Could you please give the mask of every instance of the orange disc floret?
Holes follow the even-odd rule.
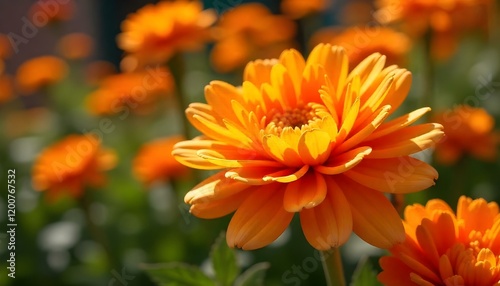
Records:
[[[375,52],[379,52],[387,57],[386,61],[387,65],[395,64],[400,65],[405,64],[407,54],[411,47],[410,39],[404,34],[387,27],[364,27],[359,26],[345,29],[331,28],[327,28],[320,30],[314,34],[311,41],[313,44],[324,43],[328,43],[341,46],[345,48],[349,59],[349,63],[354,66],[358,64],[367,57]]]
[[[443,125],[446,136],[440,143],[436,145],[435,154],[438,161],[443,164],[450,165],[457,163],[465,155],[469,155],[480,160],[492,162],[496,160],[498,155],[498,146],[500,142],[500,133],[494,131],[495,123],[494,119],[484,108],[475,108],[464,105],[460,105],[453,109],[437,114],[434,119]]]
[[[389,286],[412,285],[476,285],[481,286],[500,285],[500,217],[498,205],[494,202],[489,203],[482,199],[473,199],[462,196],[459,200],[456,214],[445,202],[439,199],[429,200],[425,206],[418,204],[406,207],[403,221],[406,233],[406,239],[404,243],[397,245],[390,249],[392,256],[385,256],[380,259],[380,264],[383,270],[377,277],[385,285]]]
[[[206,103],[193,103],[185,110],[189,120],[203,135],[175,145],[173,154],[179,162],[194,168],[220,171],[195,187],[185,195],[185,202],[191,205],[191,213],[202,218],[215,218],[235,212],[227,229],[227,245],[247,249],[256,249],[267,245],[273,241],[287,228],[295,213],[299,214],[303,232],[309,243],[317,249],[324,250],[339,246],[346,242],[353,231],[367,242],[378,247],[387,248],[403,241],[405,237],[403,225],[397,212],[383,193],[411,193],[433,186],[438,175],[435,169],[410,155],[433,146],[443,135],[442,125],[433,123],[412,125],[431,108],[425,107],[391,120],[387,120],[407,97],[411,84],[411,73],[405,69],[385,65],[386,57],[378,53],[373,54],[351,69],[343,47],[321,44],[314,48],[306,60],[297,50],[285,50],[278,59],[252,61],[245,67],[243,86],[236,87],[222,81],[213,81],[205,89]],[[409,168],[413,172],[401,172],[401,168]]]
[[[63,79],[66,75],[68,70],[67,64],[60,58],[52,56],[42,56],[33,58],[26,61],[19,66],[17,70],[16,77],[17,86],[20,92],[24,94],[31,94],[45,87],[56,83]]]
[[[294,46],[293,41],[296,31],[296,26],[294,22],[282,15],[273,15],[266,6],[259,3],[246,3],[238,6],[225,13],[217,25],[216,43],[211,53],[211,60],[216,70],[220,72],[228,72],[245,65],[249,61],[258,58],[270,58],[279,56],[282,50],[286,48],[290,48]]]
[[[126,52],[133,55],[138,58],[141,63],[160,63],[166,61],[173,55],[178,52],[196,50],[201,48],[211,37],[209,28],[216,20],[216,15],[214,10],[203,10],[201,1],[186,1],[178,0],[176,1],[163,1],[155,5],[151,4],[144,6],[136,12],[130,15],[123,21],[121,26],[122,32],[117,38],[118,46]]]
[[[189,172],[189,168],[177,162],[171,154],[174,145],[179,142],[186,139],[182,136],[172,136],[165,138],[157,139],[142,146],[135,158],[133,164],[133,170],[134,174],[140,181],[146,185],[149,185],[156,181],[167,180],[171,178],[177,178],[186,176]]]
[[[71,135],[48,147],[40,153],[33,165],[32,176],[32,183],[35,190],[40,191],[46,191],[49,199],[53,200],[61,195],[66,194],[76,198],[81,196],[86,186],[99,187],[104,185],[106,178],[104,172],[114,167],[116,163],[116,157],[112,151],[102,148],[99,141],[91,135],[87,134],[83,135]]]
[[[87,105],[91,113],[98,115],[111,115],[121,113],[126,109],[136,113],[144,113],[149,111],[153,108],[160,98],[169,96],[173,88],[173,80],[171,75],[167,68],[157,67],[153,69],[149,68],[143,71],[124,73],[109,76],[100,82],[99,88],[88,96],[87,101]]]

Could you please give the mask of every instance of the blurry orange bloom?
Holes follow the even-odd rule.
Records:
[[[313,13],[321,12],[327,9],[330,4],[331,4],[331,0],[310,0],[306,1],[302,0],[281,0],[281,9],[284,14],[289,16],[295,19],[303,17]]]
[[[64,193],[76,198],[80,197],[83,193],[85,186],[100,187],[105,183],[105,176],[102,172],[113,168],[116,163],[116,158],[113,152],[109,150],[102,149],[99,142],[91,135],[88,134],[84,135],[70,135],[58,142],[42,151],[34,163],[32,173],[32,181],[34,189],[40,191],[47,191],[48,200],[53,200]]]
[[[388,286],[417,285],[423,286],[432,285],[464,285],[485,286],[500,285],[500,217],[498,205],[494,202],[487,203],[483,198],[474,200],[462,196],[459,200],[456,216],[453,211],[444,201],[437,199],[430,200],[425,207],[418,204],[406,207],[404,223],[406,234],[406,241],[402,244],[394,246],[391,250],[392,255],[380,258],[380,264],[383,270],[378,277],[383,284]]]
[[[11,56],[12,52],[12,46],[10,41],[6,34],[2,34],[0,33],[0,60],[6,59],[7,58]]]
[[[388,65],[395,64],[401,65],[405,63],[406,56],[411,47],[410,40],[405,34],[397,32],[395,30],[385,27],[373,27],[369,28],[353,27],[342,30],[337,28],[326,28],[316,32],[311,41],[313,44],[324,43],[329,43],[333,45],[339,45],[345,48],[349,59],[349,63],[354,66],[358,64],[368,56],[376,52],[383,54],[387,57],[386,62]]]
[[[494,131],[495,122],[493,117],[485,110],[481,108],[475,108],[463,105],[455,108],[455,109],[440,113],[436,115],[435,120],[443,125],[446,136],[436,147],[435,152],[437,160],[443,164],[455,164],[463,155],[468,154],[483,161],[494,161],[497,157],[497,148],[500,141],[500,134]]]
[[[296,31],[296,27],[294,22],[281,15],[272,15],[268,8],[261,4],[257,3],[250,3],[240,5],[225,13],[218,25],[217,42],[212,50],[211,59],[215,69],[221,72],[228,72],[237,68],[242,67],[250,60],[258,58],[271,58],[279,56],[282,50],[293,46],[292,40]]]
[[[422,37],[429,30],[433,31],[432,46],[432,51],[434,56],[441,59],[449,57],[453,53],[456,48],[459,37],[463,32],[471,30],[487,30],[493,0],[452,0],[446,1],[442,0],[438,1],[432,0],[378,0],[377,4],[379,8],[375,15],[376,19],[383,24],[398,22],[402,22],[404,30],[414,37]]]
[[[400,217],[383,193],[407,193],[419,191],[432,186],[438,175],[433,167],[408,155],[431,147],[443,134],[441,125],[429,123],[409,126],[431,109],[423,108],[386,122],[387,117],[399,107],[406,97],[411,85],[411,72],[395,66],[385,67],[385,56],[377,53],[370,56],[349,72],[348,59],[343,47],[320,44],[316,46],[306,60],[294,49],[284,51],[278,59],[253,61],[246,66],[243,85],[239,88],[220,81],[214,81],[204,89],[208,104],[192,103],[186,111],[189,120],[203,135],[188,141],[178,143],[174,148],[173,154],[179,162],[194,168],[208,170],[223,169],[185,194],[185,202],[191,205],[191,213],[202,218],[217,218],[236,211],[228,227],[227,234],[228,245],[245,249],[256,249],[271,243],[286,229],[295,213],[299,213],[303,231],[310,244],[317,249],[324,250],[344,244],[353,231],[369,243],[385,249],[404,240],[404,230]],[[402,171],[410,167],[412,172]]]
[[[31,7],[29,11],[30,18],[33,23],[39,27],[45,26],[47,24],[52,24],[60,22],[67,21],[73,16],[75,8],[75,4],[73,0],[66,1],[36,1]]]
[[[155,181],[165,180],[171,178],[176,178],[184,176],[189,173],[189,169],[175,160],[171,154],[174,144],[186,139],[181,136],[173,136],[167,138],[159,139],[144,145],[140,150],[134,160],[133,167],[133,172],[138,179],[145,184],[148,185]]]
[[[374,10],[373,4],[371,0],[351,0],[346,2],[343,7],[339,16],[339,20],[343,26],[354,26],[368,23],[373,21],[373,8]]]
[[[127,17],[122,24],[122,33],[118,35],[117,39],[119,47],[128,53],[132,54],[138,58],[141,63],[157,63],[166,61],[174,54],[180,51],[193,50],[201,49],[203,43],[210,39],[210,33],[208,28],[216,21],[216,15],[214,10],[202,10],[202,3],[198,1],[185,1],[179,0],[174,2],[164,1],[154,5],[150,4],[145,6]]]
[[[93,49],[93,39],[86,34],[82,33],[73,33],[66,35],[59,40],[58,44],[58,48],[61,55],[66,58],[71,60],[75,60],[82,59],[88,57],[91,53]]]
[[[18,67],[16,76],[17,86],[21,93],[28,94],[35,92],[40,89],[58,82],[66,76],[68,68],[66,63],[59,58],[52,56],[41,56],[26,61]]]
[[[0,72],[0,103],[3,103],[8,101],[12,98],[14,94],[13,89],[13,82],[12,78],[8,75],[2,74]]]
[[[167,69],[160,67],[153,69],[149,68],[143,71],[117,74],[109,76],[100,82],[100,88],[90,94],[87,101],[89,110],[96,115],[116,114],[126,112],[127,114],[131,110],[136,113],[141,113],[148,112],[157,103],[160,98],[168,96],[173,88],[173,80],[170,73]]]

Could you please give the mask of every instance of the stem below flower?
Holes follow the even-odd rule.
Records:
[[[342,263],[340,249],[336,247],[326,251],[321,251],[321,259],[325,276],[327,286],[345,286],[346,284],[343,269],[343,265]]]
[[[185,138],[188,139],[190,138],[189,124],[185,115],[184,112],[188,105],[188,101],[186,101],[186,95],[184,92],[183,85],[185,73],[185,65],[183,55],[180,53],[176,53],[169,62],[170,70],[174,79],[175,87],[175,93],[177,97],[177,102],[179,107],[182,111],[181,116],[183,131]]]

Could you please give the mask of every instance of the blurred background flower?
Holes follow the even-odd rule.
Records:
[[[499,256],[500,250],[499,230],[500,218],[498,205],[494,202],[489,203],[483,199],[473,199],[462,196],[458,201],[456,214],[444,201],[437,199],[428,201],[425,206],[418,204],[407,207],[405,211],[405,227],[407,238],[405,242],[392,248],[391,252],[392,256],[381,257],[380,263],[383,270],[378,276],[379,280],[385,285],[391,286],[408,285],[497,285],[500,278]]]
[[[113,168],[116,164],[116,155],[111,151],[106,149],[102,149],[99,142],[91,135],[70,135],[45,149],[38,157],[33,166],[33,189],[40,191],[46,191],[48,199],[52,201],[62,195],[68,195],[75,198],[80,197],[84,191],[86,186],[97,187],[101,187],[105,182],[105,177],[103,172]]]
[[[56,83],[63,79],[67,75],[68,67],[66,63],[62,59],[52,56],[41,56],[26,61],[17,69],[16,78],[16,86],[21,93],[26,95],[31,94],[39,90]]]

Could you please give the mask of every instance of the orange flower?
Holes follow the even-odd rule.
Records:
[[[304,234],[313,247],[323,250],[343,244],[354,230],[361,238],[378,247],[386,248],[404,240],[404,229],[398,214],[383,193],[408,193],[422,190],[433,185],[438,175],[434,168],[408,155],[431,147],[443,134],[441,125],[432,123],[409,126],[431,109],[422,108],[387,122],[386,118],[397,109],[406,97],[411,85],[411,72],[395,66],[385,67],[385,55],[372,54],[350,72],[346,53],[342,47],[321,44],[316,46],[306,60],[295,50],[285,50],[278,59],[253,61],[246,66],[243,85],[239,88],[220,81],[214,81],[204,89],[208,104],[192,103],[186,111],[189,120],[203,135],[192,140],[179,143],[174,147],[173,155],[183,164],[198,169],[223,169],[186,194],[185,202],[191,205],[191,213],[202,218],[217,218],[235,211],[227,231],[228,245],[249,249],[260,248],[272,242],[286,229],[295,213],[299,213]]]
[[[103,171],[108,170],[114,167],[116,163],[116,158],[113,152],[101,148],[99,143],[93,135],[86,134],[84,135],[71,135],[45,149],[37,158],[33,166],[32,177],[32,181],[34,189],[40,191],[47,191],[48,199],[53,200],[63,194],[68,194],[73,197],[77,198],[81,196],[85,186],[100,187],[105,183],[105,177]]]
[[[3,34],[0,33],[0,60],[6,59],[12,55],[12,46],[10,41],[7,35]]]
[[[212,10],[208,10],[202,11],[202,3],[198,1],[176,1],[170,2],[164,1],[155,5],[149,4],[140,9],[135,13],[128,16],[126,20],[122,23],[122,33],[118,35],[117,41],[120,48],[137,57],[141,63],[146,63],[163,62],[167,60],[174,54],[180,51],[193,50],[201,49],[203,43],[207,41],[210,37],[208,28],[216,21],[216,13]]]
[[[135,157],[133,165],[133,172],[138,179],[145,184],[148,185],[155,181],[165,180],[171,178],[181,177],[187,175],[189,171],[189,169],[178,162],[174,158],[171,154],[174,144],[186,139],[181,136],[173,136],[166,138],[158,139],[143,146]]]
[[[257,3],[249,3],[240,5],[229,11],[224,14],[219,23],[218,28],[217,42],[212,50],[211,59],[216,70],[220,72],[228,72],[237,68],[242,67],[250,60],[258,58],[268,58],[277,57],[283,49],[293,47],[292,40],[296,31],[296,26],[292,21],[283,16],[271,14],[268,8],[261,4]]]
[[[75,8],[75,4],[73,0],[67,1],[38,1],[33,4],[30,9],[29,14],[33,23],[39,27],[45,26],[47,24],[53,24],[61,22],[68,21],[73,16]]]
[[[85,34],[81,33],[72,33],[67,35],[66,35],[59,40],[58,44],[58,48],[61,55],[66,58],[72,60],[76,60],[85,58],[89,56],[92,51],[93,47],[93,39],[89,36]]]
[[[19,66],[16,76],[17,86],[21,93],[28,94],[33,93],[40,89],[58,82],[66,76],[68,68],[66,63],[62,60],[53,56],[41,56],[28,60]]]
[[[375,15],[376,19],[383,24],[398,22],[402,22],[405,30],[414,37],[422,37],[427,31],[431,30],[434,34],[432,40],[432,49],[433,55],[437,58],[444,59],[452,55],[456,48],[460,34],[466,31],[473,30],[487,30],[491,10],[493,1],[489,0],[451,0],[447,1],[441,0],[437,1],[433,0],[378,0],[377,4],[379,8]]]
[[[295,19],[304,17],[308,15],[326,10],[331,3],[331,0],[311,0],[307,1],[299,0],[282,0],[281,3],[281,9],[283,13]]]
[[[462,196],[459,200],[456,216],[444,201],[437,199],[431,200],[424,206],[418,204],[406,207],[404,223],[406,234],[406,241],[402,244],[394,246],[391,250],[392,255],[380,258],[380,264],[383,270],[378,277],[383,284],[388,286],[413,285],[425,286],[430,285],[472,285],[483,286],[500,285],[500,217],[498,205],[493,202],[488,203],[483,199],[474,200]]]
[[[456,163],[465,154],[469,154],[476,158],[486,161],[494,161],[497,157],[497,148],[500,141],[500,134],[493,131],[495,123],[494,119],[486,110],[462,105],[450,110],[436,115],[435,120],[443,125],[446,136],[436,147],[435,153],[437,160],[443,164],[451,165]]]
[[[339,45],[345,48],[349,59],[349,63],[355,66],[367,57],[375,52],[379,52],[383,54],[387,57],[387,65],[396,64],[400,65],[405,63],[406,56],[411,47],[409,38],[405,34],[397,32],[389,28],[383,27],[372,27],[370,28],[354,27],[342,30],[334,28],[327,28],[320,30],[314,34],[311,41],[313,44],[324,43],[329,43],[333,45]]]
[[[14,93],[13,90],[13,82],[12,78],[8,75],[2,74],[0,72],[0,103],[3,103],[8,101],[12,98]]]
[[[169,71],[164,68],[158,67],[154,69],[149,68],[144,71],[117,74],[108,76],[107,78],[101,81],[100,88],[89,95],[87,102],[91,112],[97,115],[126,114],[131,110],[137,113],[143,113],[149,111],[157,103],[159,98],[168,96],[173,87],[173,80]]]

